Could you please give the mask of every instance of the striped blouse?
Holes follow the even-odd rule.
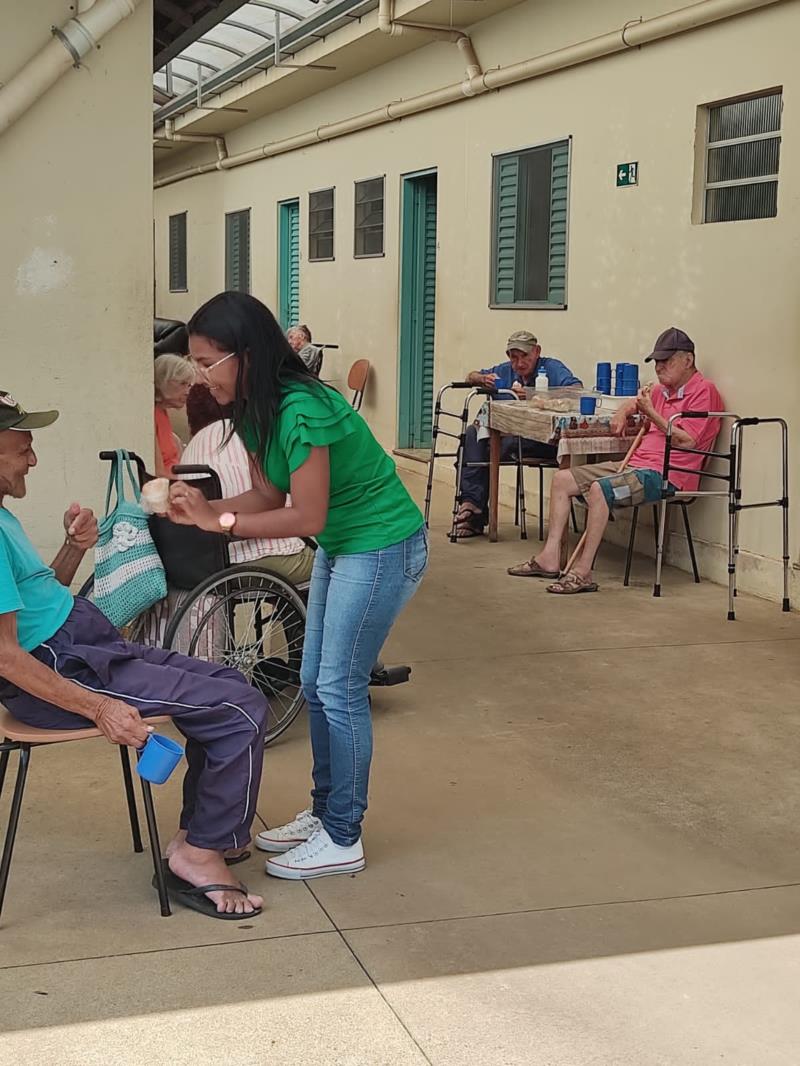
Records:
[[[226,444],[225,439],[230,427],[228,420],[220,420],[202,429],[190,440],[180,459],[181,464],[207,465],[215,470],[220,479],[223,497],[226,499],[240,495],[253,488],[247,450],[238,435],[234,434]],[[243,540],[233,540],[228,547],[231,563],[249,562],[267,556],[289,556],[303,551],[305,544],[300,538],[251,538]]]

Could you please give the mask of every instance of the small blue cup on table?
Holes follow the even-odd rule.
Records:
[[[164,784],[183,757],[184,753],[183,747],[169,738],[152,732],[144,746],[140,751],[136,768],[138,775],[152,784]]]
[[[597,401],[595,397],[591,396],[582,396],[579,401],[580,413],[584,415],[594,415],[596,410],[596,405]]]

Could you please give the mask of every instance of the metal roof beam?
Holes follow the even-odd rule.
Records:
[[[228,52],[240,58],[245,57],[246,53],[226,43],[221,42],[209,37],[203,37],[198,39],[197,43],[223,50]]]
[[[222,25],[230,26],[253,34],[267,40],[273,40],[273,36],[258,28],[232,19],[224,19]]]

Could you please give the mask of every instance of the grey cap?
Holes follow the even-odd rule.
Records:
[[[645,362],[666,360],[678,351],[688,352],[694,354],[695,350],[694,343],[685,332],[675,327],[670,327],[659,335],[655,343],[653,352],[645,358]]]
[[[529,353],[538,345],[538,341],[535,335],[528,331],[523,330],[512,333],[508,339],[506,347],[506,352],[513,349],[523,351]]]

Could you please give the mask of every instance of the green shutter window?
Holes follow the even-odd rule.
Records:
[[[173,292],[187,291],[187,212],[169,216],[169,289]]]
[[[566,302],[566,272],[569,146],[565,143],[553,147],[551,161],[551,180],[548,277],[548,303],[563,306]]]
[[[334,188],[309,193],[309,261],[325,261],[334,259]]]
[[[515,300],[515,282],[517,234],[519,164],[517,156],[505,156],[496,160],[494,217],[495,235],[495,249],[494,304],[513,304]]]
[[[495,157],[493,179],[493,228],[491,305],[497,307],[519,306],[564,308],[566,304],[566,277],[570,143],[561,142]]]
[[[384,189],[385,179],[383,177],[355,182],[354,257],[359,258],[379,256],[384,255]]]
[[[250,293],[250,210],[246,209],[226,214],[226,256],[225,267],[226,289]]]
[[[285,330],[298,323],[300,310],[300,209],[298,200],[279,203],[279,304],[281,325]]]

